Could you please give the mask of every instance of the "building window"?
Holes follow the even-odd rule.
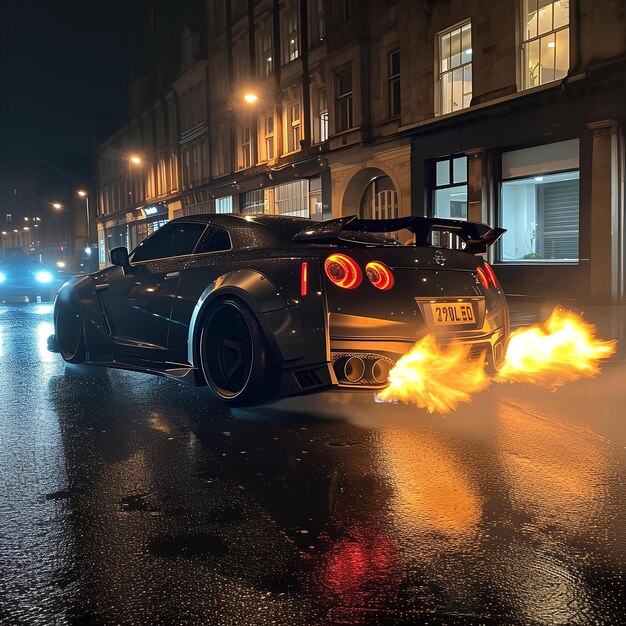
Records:
[[[300,149],[301,131],[300,106],[299,102],[294,102],[288,106],[287,110],[288,118],[288,122],[286,131],[287,139],[287,144],[286,148],[287,152],[293,152]]]
[[[275,206],[277,214],[309,218],[309,187],[308,180],[299,180],[274,187]]]
[[[352,128],[353,124],[353,99],[352,68],[340,72],[336,77],[336,113],[337,131],[340,132]]]
[[[11,222],[12,220],[12,215],[11,213],[7,213],[6,216],[6,220],[7,222]]]
[[[252,153],[251,130],[250,126],[246,126],[240,129],[240,152],[239,169],[245,169],[252,166]]]
[[[274,68],[272,38],[271,32],[264,32],[260,35],[257,56],[257,73],[260,78],[269,77],[272,73]]]
[[[569,69],[569,0],[522,0],[523,14],[523,38],[522,50],[524,82],[524,88],[530,88],[564,78]]]
[[[310,14],[309,18],[310,22],[310,39],[311,47],[314,47],[323,42],[325,35],[325,21],[324,0],[309,0]]]
[[[391,51],[388,55],[388,95],[389,117],[400,116],[400,52],[398,49]]]
[[[362,219],[394,219],[398,217],[398,197],[393,182],[389,176],[382,176],[369,183],[365,191],[361,200],[360,212]]]
[[[435,181],[433,201],[434,217],[467,220],[468,198],[468,187],[467,183],[468,177],[467,156],[457,156],[435,161]]]
[[[243,214],[261,214],[268,213],[268,202],[267,202],[265,190],[256,190],[241,194],[240,201],[240,212]]]
[[[500,243],[500,261],[513,261],[517,263],[533,261],[550,262],[576,262],[579,256],[579,140],[570,140],[502,154],[502,175],[500,221],[501,226],[507,230]]]
[[[470,107],[472,95],[472,60],[471,21],[463,24],[440,34],[438,39],[439,59],[439,114],[444,114]]]
[[[265,155],[265,159],[269,161],[275,158],[274,114],[265,116],[264,121],[264,137]]]
[[[299,56],[299,44],[298,21],[297,11],[292,10],[287,13],[283,25],[282,65],[284,65],[298,58]]]
[[[318,100],[319,140],[321,142],[327,141],[329,134],[329,117],[327,99],[327,93],[325,89],[321,89],[318,93]]]
[[[215,213],[222,214],[228,214],[233,213],[233,209],[232,196],[228,196],[224,197],[215,199]]]
[[[314,220],[318,221],[322,221],[325,217],[322,199],[322,192],[321,177],[309,179],[309,217]]]

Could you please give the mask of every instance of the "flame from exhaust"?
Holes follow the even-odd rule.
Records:
[[[596,338],[594,325],[585,322],[578,314],[556,307],[545,324],[538,324],[513,332],[509,340],[504,364],[496,377],[496,382],[530,382],[551,389],[555,389],[568,382],[585,377],[594,377],[600,372],[600,361],[613,355],[616,349],[616,341],[604,341]]]
[[[444,414],[454,411],[460,403],[469,403],[473,394],[481,391],[489,385],[490,381],[485,371],[484,356],[476,360],[468,360],[470,346],[456,341],[445,347],[439,346],[434,335],[430,334],[415,344],[413,348],[399,359],[389,375],[390,385],[376,395],[376,400],[389,402],[396,401],[414,404],[430,413],[437,412]]]

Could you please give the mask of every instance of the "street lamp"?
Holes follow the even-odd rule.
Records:
[[[246,92],[243,97],[246,103],[251,104],[255,104],[258,100],[258,95],[252,92]]]
[[[89,201],[89,197],[87,191],[83,190],[78,190],[78,196],[85,199],[86,210],[87,226],[87,240],[89,241],[91,238],[90,220]]]
[[[139,165],[142,163],[142,159],[140,156],[136,155],[131,155],[129,159],[131,163],[135,165]]]
[[[63,207],[63,205],[61,203],[55,202],[53,204],[52,202],[52,207],[57,210],[61,210]]]

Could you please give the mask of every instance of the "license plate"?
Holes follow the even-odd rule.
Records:
[[[475,324],[475,318],[472,304],[468,303],[430,303],[432,317],[434,325],[447,325],[470,324]]]

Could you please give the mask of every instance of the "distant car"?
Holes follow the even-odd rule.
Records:
[[[505,232],[480,223],[412,217],[389,220],[362,220],[352,216],[324,222],[276,216],[196,215],[172,220],[128,254],[126,247],[110,250],[111,267],[93,274],[74,278],[61,289],[54,305],[54,333],[48,347],[73,364],[83,362],[168,376],[195,385],[207,385],[218,398],[229,404],[250,405],[276,398],[335,387],[349,389],[380,389],[387,385],[390,367],[427,332],[437,332],[443,342],[455,338],[468,343],[474,352],[485,352],[492,367],[497,367],[503,358],[509,326],[507,303],[494,274],[483,258],[488,247]],[[463,249],[448,249],[431,245],[433,232],[452,241],[453,236]]]
[[[24,302],[28,301],[33,302],[38,300],[49,301],[53,299],[57,287],[56,272],[50,271],[38,260],[25,255],[0,258],[0,302],[8,302],[13,301]]]

